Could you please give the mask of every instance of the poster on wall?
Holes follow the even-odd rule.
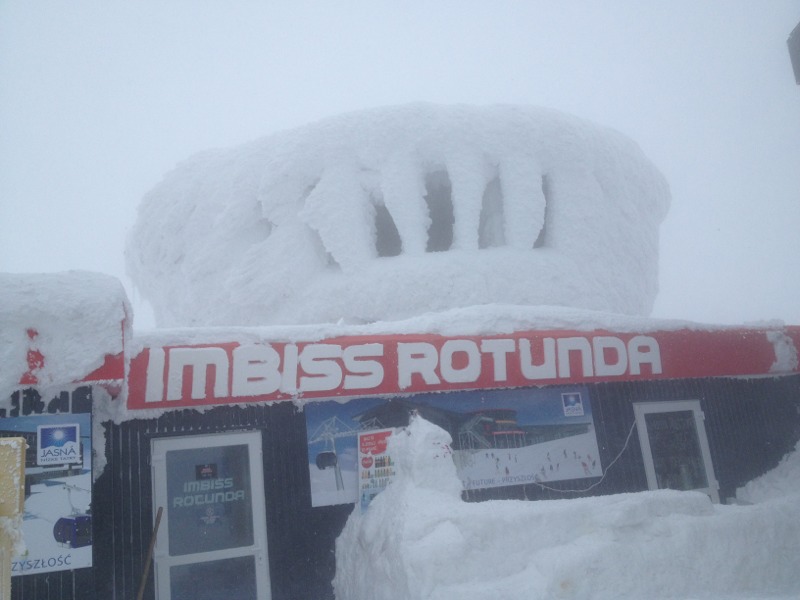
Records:
[[[25,474],[25,497],[22,533],[27,552],[12,559],[12,576],[70,570],[92,566],[91,465],[92,450],[91,441],[91,414],[52,414],[0,419],[0,435],[24,437],[27,443]]]
[[[360,432],[358,436],[359,466],[359,498],[361,510],[366,510],[373,499],[379,493],[394,479],[396,473],[395,468],[396,460],[388,450],[388,440],[396,430],[391,428],[382,430],[366,431]]]
[[[445,429],[452,437],[453,458],[464,489],[469,490],[535,483],[543,486],[551,482],[599,477],[603,474],[596,437],[588,388],[581,386],[546,388],[526,388],[422,394],[401,398],[375,398],[355,399],[348,402],[310,402],[305,407],[308,436],[309,471],[313,506],[360,502],[358,436],[360,432],[406,426],[410,411],[417,411],[421,416]]]

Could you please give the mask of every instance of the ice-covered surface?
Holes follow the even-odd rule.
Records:
[[[26,552],[26,545],[22,533],[22,514],[18,514],[10,517],[0,516],[0,536],[9,542],[10,553],[12,557]],[[0,552],[4,552],[4,548],[0,547]],[[3,560],[9,560],[5,556]]]
[[[777,471],[790,468],[794,472],[781,477],[785,485],[768,484],[769,475],[751,484],[750,498],[758,498],[756,505],[714,506],[705,495],[694,492],[659,491],[571,500],[529,502],[519,501],[461,502],[455,468],[443,448],[449,444],[449,434],[418,417],[410,423],[406,434],[393,438],[392,454],[398,457],[398,475],[393,483],[375,499],[364,514],[354,510],[337,542],[337,570],[334,584],[337,600],[442,600],[456,598],[463,600],[604,599],[701,598],[719,600],[735,598],[797,598],[800,594],[800,484],[796,457],[788,458]]]
[[[14,274],[0,273],[0,397],[4,398],[22,382],[44,390],[56,386],[72,383],[102,366],[106,355],[117,355],[123,351],[123,327],[130,328],[130,309],[123,285],[115,278],[101,274],[77,271],[54,274]]]
[[[492,303],[569,306],[634,315],[648,315],[657,291],[658,228],[666,213],[670,195],[664,179],[633,142],[618,133],[554,111],[512,106],[475,107],[417,104],[349,114],[273,135],[232,150],[205,152],[181,164],[144,198],[128,242],[127,263],[131,277],[154,306],[158,326],[247,325],[395,320],[429,311]]]
[[[776,468],[762,476],[748,483],[737,491],[737,499],[744,502],[755,503],[764,502],[773,498],[793,494],[800,492],[800,455],[796,447],[794,452],[787,455]]]
[[[790,336],[783,331],[776,330],[768,333],[768,338],[773,345],[776,359],[771,368],[771,372],[781,372],[796,371],[800,362],[798,355],[798,350]]]
[[[523,306],[504,304],[491,304],[424,313],[407,319],[360,324],[343,322],[332,324],[273,326],[265,327],[210,327],[159,329],[138,333],[129,346],[130,355],[134,355],[146,346],[215,343],[237,341],[241,342],[271,340],[294,341],[314,341],[341,336],[396,334],[490,335],[536,330],[607,331],[644,333],[654,331],[672,331],[682,329],[702,331],[719,331],[729,329],[741,329],[742,326],[716,325],[673,319],[656,319],[556,306]],[[785,346],[792,341],[782,332],[785,323],[775,320],[747,324],[754,328],[773,329],[782,356],[793,351]],[[776,363],[787,362],[776,359]]]

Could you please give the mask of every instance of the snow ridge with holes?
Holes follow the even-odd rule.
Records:
[[[635,144],[621,134],[552,110],[512,106],[473,107],[416,104],[351,113],[272,135],[237,148],[202,153],[181,164],[144,198],[127,247],[128,270],[144,296],[152,302],[159,326],[260,325],[345,322],[358,323],[402,319],[430,311],[496,303],[583,308],[632,315],[649,315],[657,290],[658,228],[668,209],[669,191],[664,179]]]

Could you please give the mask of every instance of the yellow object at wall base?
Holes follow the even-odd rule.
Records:
[[[22,519],[24,500],[25,475],[24,471],[26,443],[23,438],[0,438],[0,600],[6,600],[10,599],[11,573],[11,562],[21,537],[20,527]]]

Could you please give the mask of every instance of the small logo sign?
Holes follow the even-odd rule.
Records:
[[[564,416],[571,417],[584,416],[584,408],[580,392],[561,393],[563,408]]]
[[[73,464],[83,464],[80,445],[80,424],[74,424],[46,425],[38,425],[37,430],[37,466],[43,466]]]
[[[217,479],[217,471],[218,471],[216,463],[208,463],[210,464],[195,465],[195,476],[196,480]]]

